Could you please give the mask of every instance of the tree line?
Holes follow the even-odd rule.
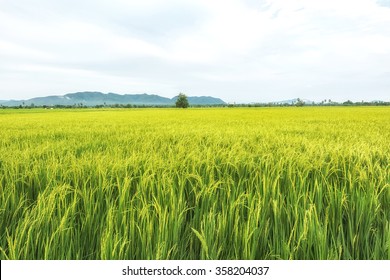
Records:
[[[320,102],[306,102],[299,98],[297,98],[294,102],[288,103],[269,102],[267,103],[240,103],[218,104],[206,105],[208,104],[190,104],[187,97],[184,93],[180,93],[174,105],[158,104],[108,104],[88,105],[81,103],[76,103],[72,105],[35,105],[34,103],[28,104],[24,103],[16,106],[8,106],[0,105],[0,108],[5,109],[30,109],[37,108],[50,109],[54,108],[59,109],[90,108],[176,108],[186,108],[191,107],[195,108],[210,107],[292,107],[315,106],[390,106],[390,102],[380,101],[374,101],[370,102],[364,101],[354,102],[350,100],[343,102],[336,102],[329,99],[325,99]]]

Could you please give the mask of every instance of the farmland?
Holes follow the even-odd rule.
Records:
[[[304,107],[294,108],[144,109],[14,110],[0,110],[0,259],[390,259],[390,107]]]

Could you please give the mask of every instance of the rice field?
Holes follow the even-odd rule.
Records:
[[[155,259],[390,259],[390,107],[304,107],[297,108],[140,109],[28,110],[0,110],[0,259],[77,259]]]

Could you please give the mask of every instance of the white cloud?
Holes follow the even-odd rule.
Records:
[[[70,91],[85,90],[116,91],[120,93],[135,92],[151,92],[173,97],[179,91],[197,95],[204,94],[217,96],[230,101],[266,101],[298,97],[317,100],[328,98],[343,100],[347,98],[359,100],[366,96],[378,99],[388,99],[390,60],[390,11],[388,3],[371,0],[333,0],[323,1],[301,0],[294,1],[268,0],[161,1],[157,0],[136,1],[114,0],[58,1],[40,0],[39,4],[24,0],[17,1],[3,0],[0,9],[0,99],[13,98],[25,98],[51,93],[64,94]]]

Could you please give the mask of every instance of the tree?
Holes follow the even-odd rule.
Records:
[[[177,108],[187,108],[189,105],[189,103],[186,95],[182,93],[180,93],[177,98],[176,103],[175,102]]]
[[[305,104],[305,102],[299,98],[297,98],[297,100],[295,104],[295,106],[300,107],[304,106]]]

